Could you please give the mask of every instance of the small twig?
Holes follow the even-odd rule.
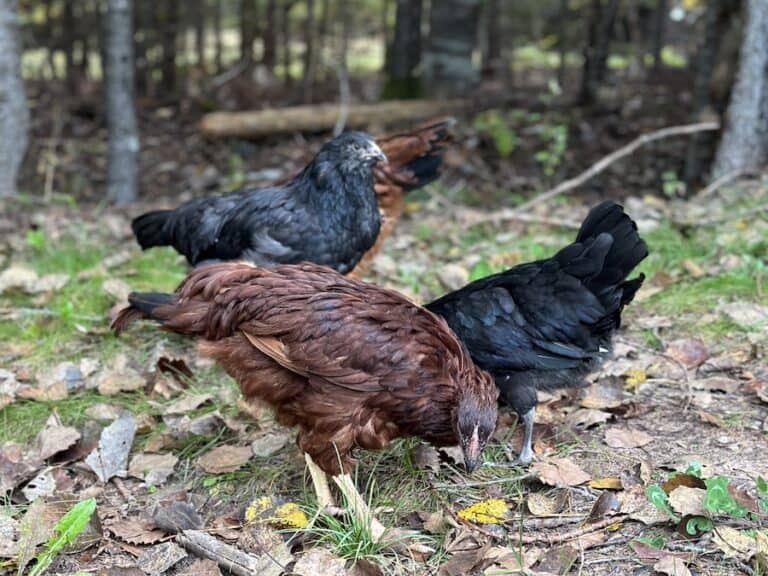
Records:
[[[522,475],[498,478],[486,481],[468,482],[459,484],[457,483],[433,483],[431,487],[438,488],[451,489],[449,488],[460,489],[474,487],[484,487],[497,484],[522,481],[536,476],[532,473]]]
[[[751,567],[745,563],[737,559],[733,559],[733,561],[738,567],[742,571],[749,576],[755,576],[756,574],[755,570]]]
[[[335,68],[339,82],[339,115],[333,130],[333,136],[336,137],[342,133],[346,124],[348,116],[351,97],[349,82],[346,69],[343,65],[337,63]]]
[[[608,517],[598,522],[586,525],[578,529],[559,534],[549,535],[541,535],[521,536],[520,543],[525,544],[546,543],[551,545],[560,543],[577,538],[590,533],[595,532],[606,527],[614,524],[623,522],[627,516],[618,515],[620,516]]]
[[[623,147],[607,155],[577,176],[561,183],[557,186],[525,202],[513,209],[500,210],[488,216],[488,220],[497,222],[517,219],[521,213],[525,212],[535,205],[543,203],[556,196],[564,194],[577,188],[604,170],[617,161],[631,154],[643,146],[655,141],[675,136],[687,135],[704,131],[718,130],[721,125],[717,122],[704,122],[700,123],[669,127],[641,135]]]
[[[722,187],[743,176],[748,176],[755,175],[754,171],[742,169],[737,169],[722,175],[707,186],[699,191],[693,196],[693,200],[700,200],[708,197],[716,192]]]
[[[241,59],[236,65],[220,74],[210,79],[209,84],[210,88],[217,89],[229,82],[233,80],[248,68],[249,63],[247,59]]]
[[[113,482],[117,490],[126,502],[129,502],[133,500],[133,498],[128,490],[122,481],[119,477],[114,477]]]
[[[754,216],[763,212],[768,212],[768,204],[763,204],[758,206],[743,210],[734,214],[726,214],[715,217],[703,219],[699,219],[690,221],[673,221],[674,225],[678,227],[698,227],[709,226],[733,220],[740,220]]]

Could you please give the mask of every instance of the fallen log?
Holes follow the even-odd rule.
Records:
[[[311,105],[253,111],[227,112],[216,112],[205,115],[200,122],[200,129],[204,136],[213,138],[224,137],[257,138],[275,134],[295,132],[318,132],[332,130],[340,114],[340,107],[336,104]],[[385,101],[380,103],[350,105],[347,111],[346,126],[350,128],[361,128],[373,124],[394,124],[400,122],[413,121],[446,114],[470,107],[471,103],[467,100],[454,99],[455,100],[411,100]]]
[[[175,537],[180,545],[199,557],[209,559],[217,562],[224,572],[233,574],[237,576],[251,576],[256,574],[264,576],[276,576],[282,573],[287,565],[291,560],[290,554],[285,547],[280,551],[273,551],[265,550],[261,556],[256,556],[238,549],[231,545],[222,542],[210,534],[197,530],[184,530]]]

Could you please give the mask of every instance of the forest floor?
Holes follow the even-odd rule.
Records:
[[[275,426],[267,410],[242,405],[236,385],[219,368],[199,358],[189,342],[142,323],[117,339],[107,330],[110,316],[132,290],[172,290],[185,275],[184,261],[169,248],[140,252],[130,234],[129,218],[153,207],[167,207],[189,197],[270,181],[290,173],[307,160],[320,138],[209,142],[199,137],[194,114],[152,105],[142,108],[141,187],[150,199],[125,211],[101,206],[106,143],[98,103],[63,112],[66,102],[42,85],[35,95],[33,148],[27,168],[43,184],[0,208],[0,571],[22,573],[52,558],[52,573],[145,574],[218,574],[173,533],[190,528],[212,536],[218,555],[229,546],[261,574],[652,574],[767,574],[768,436],[768,311],[765,290],[768,225],[764,217],[768,188],[766,177],[735,182],[706,197],[675,201],[684,190],[680,168],[688,140],[675,138],[643,148],[582,187],[574,198],[558,198],[527,213],[534,223],[492,221],[499,205],[510,206],[574,174],[643,132],[686,122],[681,90],[672,85],[626,85],[606,112],[587,115],[575,108],[555,106],[545,83],[513,92],[521,102],[460,121],[460,138],[447,154],[442,180],[409,196],[408,210],[365,279],[395,288],[422,303],[477,278],[527,260],[547,257],[568,242],[591,204],[615,196],[638,223],[651,253],[638,270],[648,277],[615,339],[615,357],[591,377],[591,387],[542,397],[535,430],[536,463],[524,468],[493,467],[507,462],[506,446],[520,447],[514,416],[503,413],[494,443],[483,453],[487,464],[468,477],[450,450],[438,452],[416,440],[401,441],[382,453],[361,453],[356,479],[386,525],[415,531],[432,553],[417,552],[415,545],[385,547],[371,541],[365,526],[317,513],[314,495],[292,432]],[[64,512],[94,497],[97,509],[76,541],[50,536],[73,522]],[[475,504],[492,514],[483,517],[466,508]],[[247,83],[242,94],[254,102],[253,87]],[[573,227],[543,224],[558,219]],[[73,514],[87,520],[81,504]]]
[[[468,477],[450,450],[439,452],[415,440],[401,441],[382,453],[362,453],[356,479],[386,525],[414,530],[431,554],[407,545],[385,547],[371,541],[364,526],[318,513],[304,464],[290,431],[276,426],[265,409],[243,406],[234,383],[220,369],[197,357],[190,343],[142,323],[118,339],[108,331],[109,316],[131,290],[171,290],[184,277],[184,261],[169,249],[140,252],[130,235],[129,218],[150,205],[131,207],[131,213],[52,202],[42,206],[29,199],[4,206],[0,271],[0,492],[11,491],[0,502],[0,572],[23,571],[37,554],[53,548],[51,573],[145,574],[218,574],[218,569],[179,543],[178,528],[199,530],[264,566],[262,574],[652,574],[768,574],[768,437],[768,309],[765,292],[768,222],[753,210],[768,199],[768,180],[737,181],[708,198],[689,202],[627,196],[622,201],[649,245],[650,255],[639,269],[648,276],[615,341],[615,356],[592,377],[590,387],[542,397],[535,429],[535,464],[521,468],[493,467],[507,461],[505,446],[520,447],[514,416],[503,415],[494,442],[484,453],[486,465]],[[412,197],[406,214],[366,278],[425,301],[473,279],[524,261],[549,256],[573,237],[573,230],[545,225],[482,221],[461,187],[436,184]],[[57,554],[50,540],[55,523],[77,502],[93,496],[97,508],[81,535]],[[561,218],[577,226],[593,199],[571,198],[531,211],[533,219]],[[101,450],[101,463],[86,459],[93,449]],[[100,482],[93,467],[110,480]]]

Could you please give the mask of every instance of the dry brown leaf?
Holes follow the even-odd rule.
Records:
[[[735,301],[733,302],[723,303],[718,306],[716,311],[727,316],[736,323],[745,327],[761,327],[768,324],[768,306],[758,304],[758,303],[746,301]]]
[[[7,442],[0,447],[0,494],[4,494],[17,486],[22,482],[33,476],[36,470],[42,465],[42,461],[37,454],[14,442]]]
[[[309,550],[298,559],[291,572],[297,576],[315,576],[319,575],[328,576],[347,576],[347,572],[345,568],[345,560],[337,557],[328,550],[323,548],[316,547]]]
[[[669,494],[668,499],[669,503],[673,510],[677,512],[682,516],[706,516],[707,512],[703,505],[703,499],[706,494],[706,490],[699,488],[693,488],[683,485],[679,485]]]
[[[96,380],[99,393],[106,396],[115,395],[121,392],[134,391],[141,389],[145,386],[146,380],[138,371],[128,367],[121,369],[109,369],[100,373]]]
[[[685,259],[680,262],[682,266],[692,277],[697,279],[705,276],[705,272],[697,263],[690,259]]]
[[[716,526],[713,533],[713,542],[726,558],[736,558],[747,562],[757,551],[757,541],[743,532],[731,527],[725,526]]]
[[[56,492],[57,488],[56,482],[52,473],[52,469],[49,468],[39,473],[33,478],[22,488],[22,492],[25,498],[30,502],[37,500],[38,498],[51,496]]]
[[[579,403],[584,408],[600,410],[605,410],[621,406],[629,397],[622,384],[619,380],[609,378],[600,380],[586,389],[586,393]]]
[[[561,487],[576,486],[584,483],[590,480],[591,476],[576,465],[574,462],[567,458],[553,458],[546,462],[537,462],[533,464],[532,469],[542,482],[549,485]]]
[[[615,426],[606,429],[605,434],[605,441],[608,446],[614,448],[623,448],[627,449],[645,446],[653,441],[653,437],[646,433],[636,429]]]
[[[123,412],[120,417],[102,431],[97,447],[85,458],[85,463],[91,468],[101,481],[105,483],[115,476],[125,476],[127,470],[128,458],[135,434],[136,428],[134,417],[128,412]]]
[[[565,544],[560,546],[552,547],[546,551],[536,568],[537,573],[556,574],[567,574],[571,568],[580,556],[580,551],[571,544]]]
[[[139,545],[144,545],[155,544],[163,539],[167,536],[163,531],[155,529],[153,524],[148,520],[137,518],[117,520],[109,520],[104,522],[105,528],[114,535],[114,537],[130,544]]]
[[[224,445],[215,448],[201,457],[198,462],[201,468],[206,472],[213,474],[217,474],[233,472],[237,470],[252,458],[252,452],[250,447]]]
[[[678,361],[689,368],[697,367],[706,361],[710,355],[708,348],[702,341],[695,339],[680,339],[669,343],[666,349],[666,354]]]
[[[138,453],[131,459],[128,471],[129,475],[143,480],[148,484],[154,486],[158,486],[164,483],[173,472],[178,461],[177,457],[170,453],[162,454],[152,454]]]
[[[108,422],[116,419],[124,409],[123,407],[117,405],[105,403],[98,403],[88,407],[85,411],[85,415],[95,420],[103,422]]]
[[[662,488],[666,494],[671,494],[678,486],[685,486],[691,488],[705,489],[706,487],[704,481],[700,478],[691,474],[675,474],[662,484]]]
[[[136,565],[144,572],[149,575],[156,575],[163,574],[180,561],[187,557],[187,553],[177,544],[173,542],[166,542],[151,547],[143,551],[136,561]]]
[[[701,410],[696,412],[700,420],[705,423],[721,428],[724,428],[726,425],[725,421],[717,415]]]
[[[586,523],[593,523],[598,521],[605,517],[605,516],[614,514],[618,512],[621,506],[615,493],[611,491],[603,491],[593,505],[586,519]]]
[[[655,571],[668,576],[691,576],[691,573],[683,560],[675,556],[668,555],[664,555],[655,563],[653,567]]]
[[[591,408],[579,408],[568,415],[566,419],[567,423],[575,427],[588,428],[607,421],[613,417],[611,413]]]
[[[666,514],[653,505],[648,499],[646,495],[646,491],[644,485],[635,485],[618,493],[616,498],[619,500],[621,512],[628,514],[630,519],[635,520],[647,525],[659,524],[668,522],[669,518]]]
[[[293,436],[292,432],[286,429],[279,430],[271,430],[255,438],[251,443],[251,450],[254,457],[264,458],[272,455],[280,450],[291,441]]]
[[[197,560],[176,574],[176,576],[222,576],[222,573],[218,565],[215,561],[207,559],[203,559],[201,560]]]
[[[522,559],[519,548],[495,546],[486,552],[485,556],[485,560],[493,562],[493,565],[485,569],[482,576],[499,576],[519,573],[523,573],[528,570],[537,562],[544,552],[542,548],[534,547],[530,547],[522,551]]]
[[[195,410],[208,401],[212,400],[213,396],[209,394],[201,394],[199,395],[186,396],[172,403],[165,408],[163,412],[164,415],[179,415],[186,414]]]
[[[528,495],[527,504],[529,511],[535,516],[552,516],[562,511],[567,501],[568,494],[564,490],[558,492],[554,497],[550,497],[541,492],[532,492]]]
[[[75,428],[62,426],[57,414],[53,413],[48,419],[44,427],[38,434],[35,442],[40,458],[45,460],[71,447],[80,439],[81,435]]]
[[[738,380],[721,376],[714,376],[706,378],[700,379],[695,379],[690,382],[691,387],[696,390],[715,391],[727,393],[733,393],[739,390],[741,386],[741,382]]]

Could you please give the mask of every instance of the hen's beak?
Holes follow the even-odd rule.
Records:
[[[386,164],[388,163],[388,159],[379,146],[375,142],[370,142],[368,147],[364,155],[366,159],[369,159]]]
[[[481,449],[479,438],[478,426],[475,426],[471,439],[464,449],[464,455],[465,467],[469,473],[473,472],[477,467],[480,461]]]

